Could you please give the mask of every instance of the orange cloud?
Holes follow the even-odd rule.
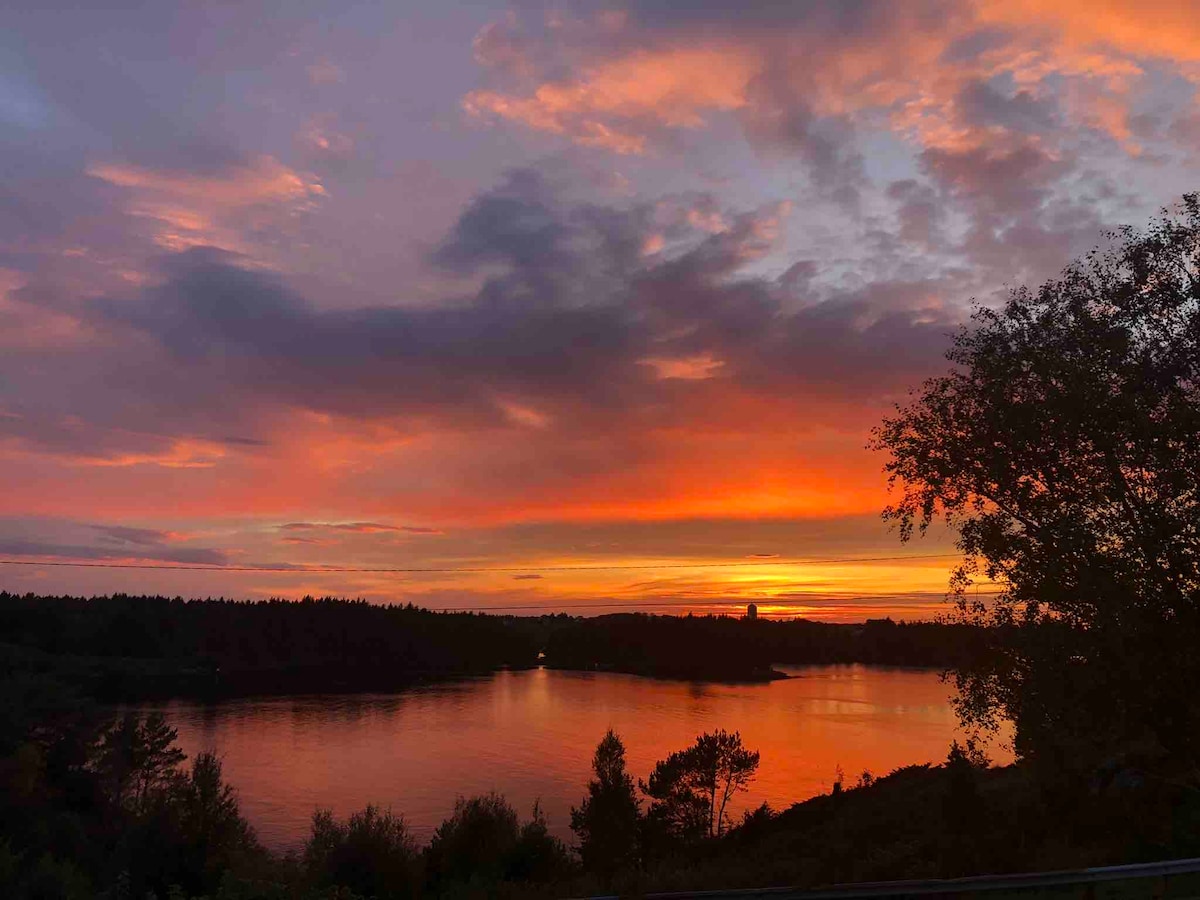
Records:
[[[1200,61],[1200,22],[1193,4],[1179,0],[1061,0],[1052,4],[1033,0],[985,0],[977,5],[979,20],[988,24],[1000,24],[1020,28],[1040,27],[1046,29],[1059,42],[1081,47],[1100,46],[1124,54],[1189,62]]]
[[[703,380],[714,377],[725,363],[721,360],[716,359],[709,354],[701,354],[693,356],[678,358],[648,358],[641,361],[654,369],[656,377],[661,379]]]
[[[516,97],[486,90],[472,92],[463,99],[464,110],[475,116],[489,115],[517,121],[537,130],[570,135],[575,143],[603,147],[625,155],[644,152],[647,137],[614,124],[618,120],[648,120],[670,127],[696,128],[703,125],[708,112],[737,110],[747,104],[746,90],[761,64],[747,49],[732,47],[669,47],[652,51],[635,51],[624,57],[583,71],[576,80],[544,82],[529,97]]]
[[[1066,105],[1077,123],[1108,133],[1130,153],[1141,152],[1127,122],[1136,84],[1145,75],[1141,59],[1165,60],[1200,85],[1200,22],[1189,4],[1163,0],[1148,4],[1111,0],[1094,3],[978,0],[937,21],[903,5],[888,10],[888,22],[863,22],[858,30],[839,32],[822,23],[808,24],[798,9],[795,23],[765,29],[752,24],[728,27],[714,40],[709,32],[623,29],[623,40],[597,48],[585,40],[558,48],[559,56],[575,63],[570,75],[544,78],[529,90],[480,89],[467,94],[462,105],[470,115],[504,119],[584,145],[604,147],[620,154],[644,153],[663,130],[699,128],[719,113],[737,113],[755,127],[785,126],[789,111],[797,106],[820,116],[851,117],[873,126],[881,113],[897,132],[939,149],[974,148],[1005,140],[1003,130],[966,122],[955,108],[955,97],[973,80],[1006,76],[1037,97],[1055,92],[1052,76],[1070,80]],[[991,33],[1004,35],[971,55],[953,49],[964,40]],[[536,78],[532,54],[522,55],[522,74]],[[481,65],[497,66],[490,56],[480,55]],[[577,35],[584,30],[560,29],[564,34]]]
[[[149,466],[172,470],[187,469],[212,469],[227,455],[229,447],[221,442],[191,437],[163,438],[159,436],[130,434],[139,443],[151,445],[151,449],[105,452],[104,446],[97,446],[95,452],[66,452],[55,457],[64,465],[73,468],[102,468],[117,469]],[[8,447],[15,458],[34,457],[38,451],[19,439],[0,439],[0,448]],[[68,430],[86,431],[87,427],[83,422],[69,418],[61,424]],[[0,419],[7,419],[11,422],[19,422],[23,416],[0,409]]]
[[[226,453],[226,448],[219,443],[192,439],[178,439],[170,442],[169,448],[161,452],[151,453],[123,453],[115,456],[97,457],[76,457],[74,461],[76,465],[103,467],[126,467],[150,465],[171,469],[204,468],[213,468]]]
[[[209,246],[253,256],[255,251],[246,235],[266,223],[311,209],[326,191],[316,177],[298,172],[269,156],[262,156],[249,163],[213,174],[155,170],[120,164],[93,164],[87,174],[129,191],[129,213],[151,223],[154,240],[165,249],[180,251],[199,246]]]
[[[71,516],[85,508],[138,517],[248,515],[288,520],[305,510],[326,510],[325,522],[369,523],[410,516],[434,528],[448,525],[545,521],[672,520],[712,516],[742,519],[876,512],[882,498],[877,462],[862,448],[862,431],[853,426],[843,434],[821,430],[778,433],[773,425],[796,415],[768,402],[761,411],[749,399],[691,427],[645,429],[631,421],[599,443],[585,433],[573,438],[558,431],[541,432],[516,425],[484,433],[431,432],[383,450],[372,440],[376,430],[339,417],[320,427],[304,416],[279,421],[287,439],[274,446],[245,448],[182,438],[155,452],[126,452],[107,457],[45,457],[15,451],[4,454],[11,486],[0,500],[0,512]],[[337,445],[338,466],[328,465],[329,442]],[[97,466],[106,469],[104,478],[94,476]],[[54,491],[42,488],[52,478]]]

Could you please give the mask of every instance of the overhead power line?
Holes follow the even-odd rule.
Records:
[[[950,559],[959,558],[960,554],[928,554],[918,555],[863,557],[783,558],[697,563],[617,564],[593,564],[546,566],[474,566],[379,567],[268,565],[205,565],[163,562],[147,563],[127,563],[92,561],[43,561],[19,559],[0,559],[0,565],[116,569],[227,572],[295,573],[300,574],[442,574],[619,571],[677,569],[705,569],[880,562]]]
[[[640,598],[623,602],[607,600],[591,602],[573,599],[557,603],[447,607],[430,607],[437,612],[563,611],[585,609],[614,608],[636,611],[654,610],[661,608],[684,608],[701,609],[719,607],[741,608],[748,602],[753,602],[762,607],[814,607],[814,600],[826,606],[839,603],[853,604],[869,601],[882,605],[914,599],[912,595],[880,595],[864,594],[845,596],[814,593],[812,600],[807,601],[797,598],[783,600],[761,597],[699,600],[677,599],[656,600]],[[944,593],[931,592],[922,595],[930,598],[945,597]],[[980,592],[978,596],[998,596],[999,591]]]

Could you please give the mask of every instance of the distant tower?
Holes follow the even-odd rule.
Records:
[[[751,603],[747,605],[746,618],[749,620],[757,620],[758,609],[755,603]]]

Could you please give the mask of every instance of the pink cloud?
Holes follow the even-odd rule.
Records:
[[[270,156],[262,156],[252,161],[211,174],[151,169],[119,163],[97,163],[89,166],[87,174],[127,191],[127,212],[149,223],[154,241],[165,249],[177,251],[206,246],[254,256],[256,248],[247,234],[270,222],[277,223],[312,208],[326,194],[323,186],[314,175],[298,172]]]
[[[752,135],[780,137],[798,109],[874,127],[881,124],[924,147],[955,151],[1008,141],[1006,128],[966,122],[955,103],[965,86],[979,79],[1005,78],[1034,98],[1057,97],[1074,123],[1108,134],[1131,154],[1141,152],[1127,121],[1145,75],[1142,59],[1163,60],[1200,85],[1200,32],[1194,12],[1167,0],[1147,6],[1127,0],[1055,4],[978,0],[947,11],[926,3],[866,7],[853,27],[805,8],[766,26],[749,12],[744,20],[702,30],[684,14],[645,25],[623,19],[615,37],[596,39],[597,24],[578,19],[547,33],[540,47],[510,19],[480,33],[483,45],[520,46],[520,79],[512,79],[511,55],[476,53],[481,66],[512,84],[473,90],[462,101],[470,116],[511,122],[621,154],[647,153],[671,131],[700,128],[721,114],[737,115]],[[979,41],[976,52],[957,49]]]
[[[704,124],[707,113],[738,110],[747,104],[747,89],[760,64],[748,50],[734,47],[668,47],[651,50],[636,50],[622,57],[584,70],[572,81],[545,81],[526,97],[485,90],[469,93],[463,100],[464,109],[471,115],[511,119],[536,130],[567,135],[578,144],[607,148],[621,154],[638,154],[646,150],[645,124],[656,123],[671,128],[697,128]]]

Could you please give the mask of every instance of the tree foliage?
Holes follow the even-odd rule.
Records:
[[[535,804],[531,819],[521,824],[517,813],[502,795],[493,792],[485,795],[458,799],[452,815],[438,827],[427,850],[426,855],[431,882],[444,894],[449,887],[482,889],[504,882],[549,879],[569,869],[570,865],[565,845],[549,833],[539,806]]]
[[[728,823],[727,810],[728,802],[735,793],[747,790],[758,768],[761,754],[744,748],[739,733],[722,730],[700,735],[691,747],[671,753],[666,759],[657,763],[647,782],[642,783],[642,789],[652,800],[648,813],[649,820],[662,824],[670,835],[686,841],[708,836],[722,836]]]
[[[114,722],[100,737],[98,757],[95,766],[112,802],[135,811],[144,811],[155,795],[177,783],[182,778],[178,768],[186,756],[175,744],[177,732],[167,724],[161,713],[153,713],[144,718],[130,712]]]
[[[185,771],[183,754],[175,744],[175,732],[161,715],[124,714],[111,722],[64,686],[43,678],[17,677],[4,680],[0,695],[0,897],[144,896],[151,890],[161,895],[172,887],[195,895],[217,891],[230,871],[256,865],[264,856],[249,824],[241,817],[233,789],[223,781],[220,761],[211,754],[199,753]]]
[[[1152,743],[1170,754],[1194,757],[1200,737],[1200,707],[1190,694],[1200,669],[1194,648],[1200,617],[1200,198],[1189,194],[1175,213],[1166,212],[1146,230],[1121,229],[1108,249],[1096,250],[1035,291],[1019,287],[1000,308],[979,307],[947,355],[953,370],[925,383],[915,400],[877,428],[872,444],[891,453],[886,469],[900,496],[885,512],[906,540],[940,518],[956,530],[964,561],[952,577],[958,619],[992,629],[994,647],[957,673],[959,713],[968,724],[988,728],[1005,716],[1015,721],[1017,752],[1062,769],[1089,765],[1118,746]],[[975,599],[967,588],[980,580],[996,582],[1000,593],[990,602]]]
[[[636,844],[640,811],[633,780],[626,770],[625,747],[611,727],[596,748],[592,764],[595,777],[588,783],[588,794],[579,806],[571,809],[571,827],[579,839],[579,853],[585,869],[607,875],[631,864],[636,858]]]
[[[344,886],[363,896],[400,899],[418,896],[420,892],[420,874],[418,848],[402,817],[369,805],[363,810],[352,814],[346,822],[338,822],[327,809],[314,812],[310,837],[304,848],[303,863],[311,883],[318,887]]]

